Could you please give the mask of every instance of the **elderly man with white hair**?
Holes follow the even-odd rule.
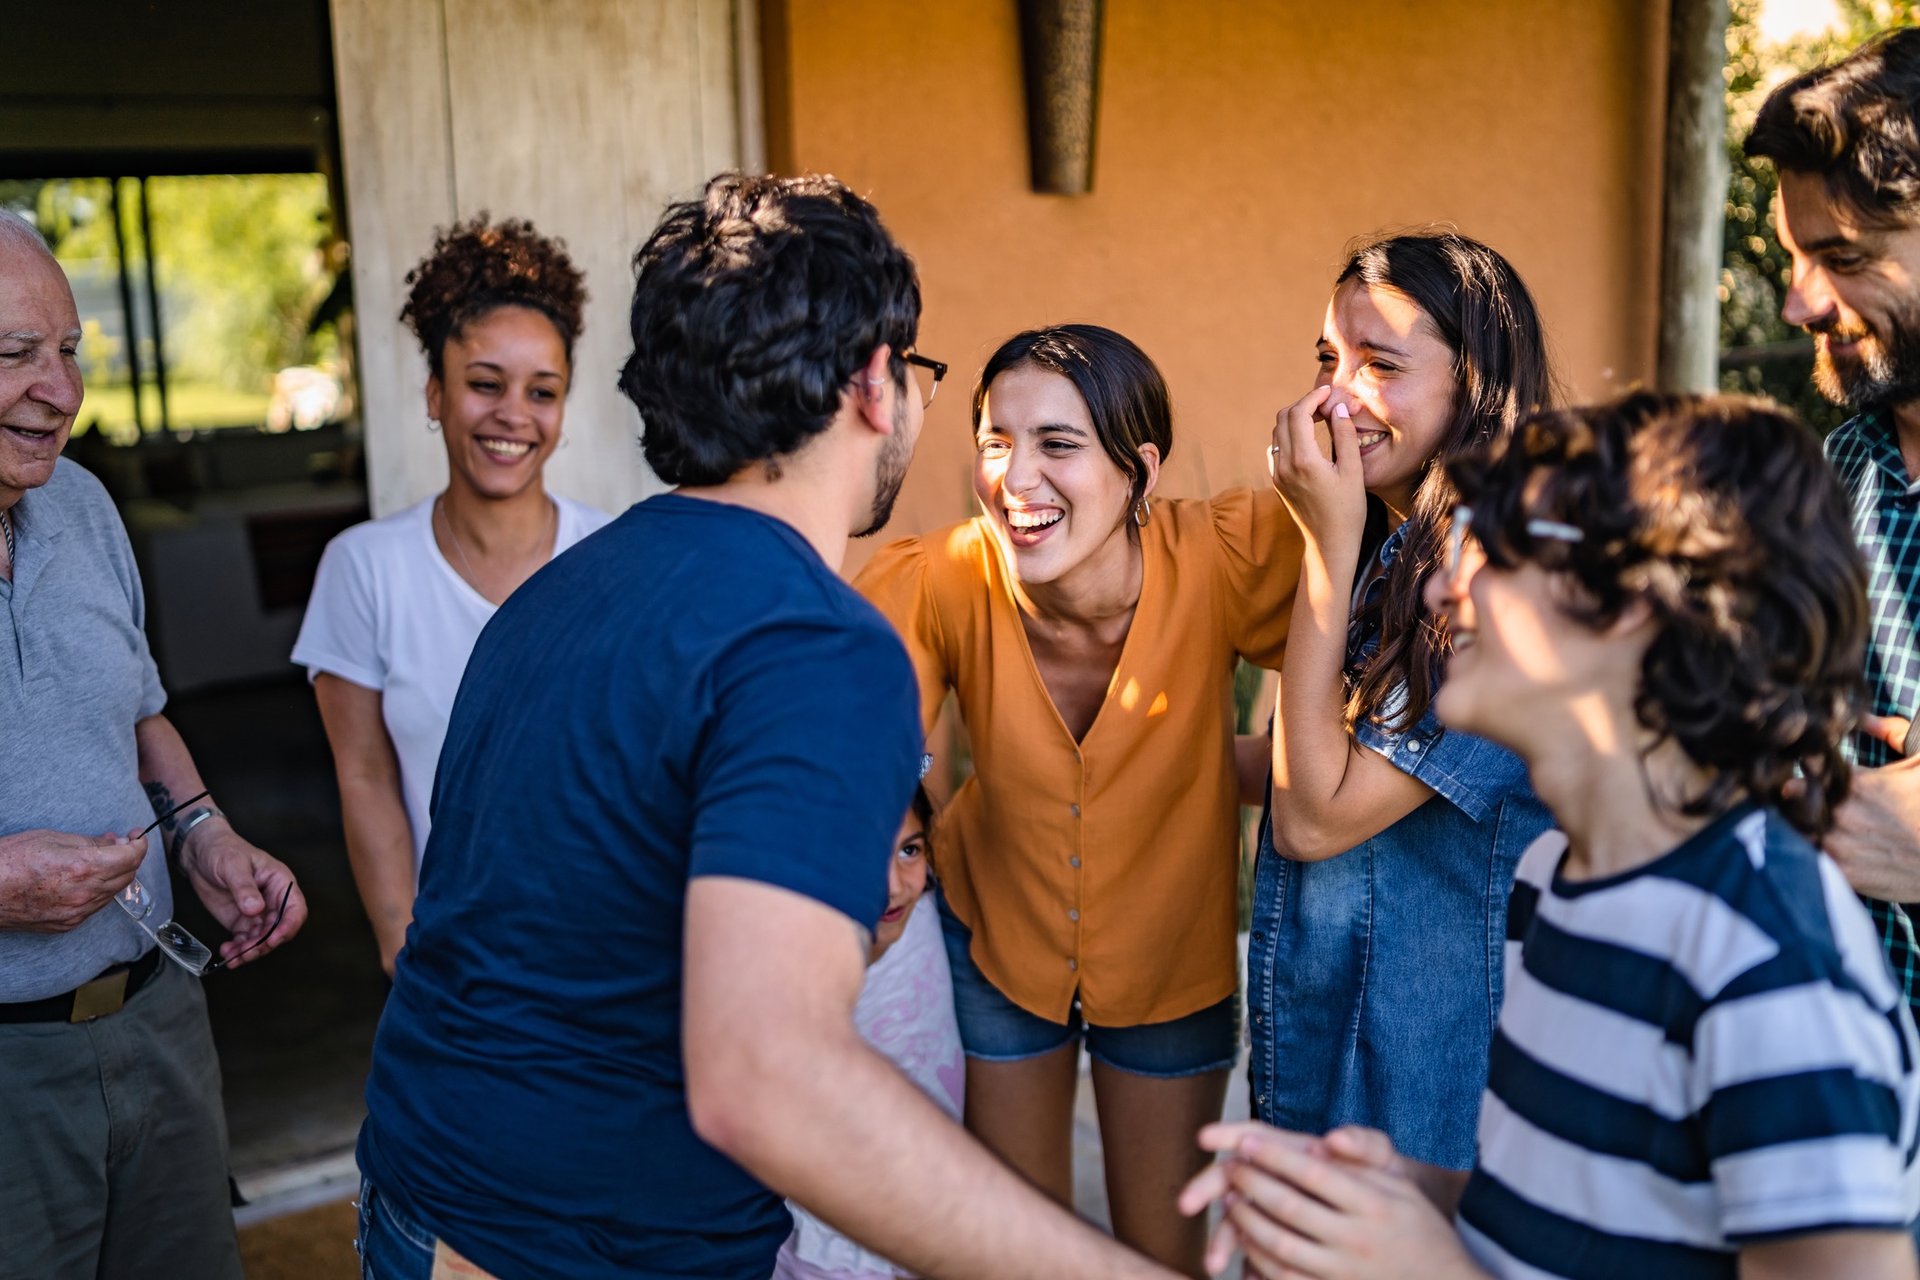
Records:
[[[82,399],[77,311],[65,273],[29,222],[0,210],[0,1099],[0,1277],[45,1280],[166,1274],[213,1278],[241,1276],[230,1208],[219,1073],[198,974],[255,960],[298,932],[307,907],[288,867],[237,836],[208,794],[184,743],[162,712],[166,700],[143,633],[144,599],[125,530],[99,481],[61,455]],[[173,923],[169,856],[231,938],[212,952]]]

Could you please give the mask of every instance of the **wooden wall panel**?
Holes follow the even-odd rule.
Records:
[[[631,255],[669,201],[696,193],[710,174],[740,162],[735,0],[575,0],[558,7],[527,0],[333,0],[337,45],[369,46],[350,81],[342,56],[343,148],[365,350],[412,344],[397,322],[399,280],[431,243],[431,228],[455,215],[524,216],[563,240],[589,279],[588,327],[577,349],[564,446],[546,468],[549,488],[613,512],[660,487],[639,456],[637,417],[615,383],[627,353]],[[424,366],[408,371],[393,360],[366,365],[365,393],[374,510],[387,513],[445,485],[441,443],[419,429]],[[440,155],[405,156],[386,142],[393,133],[439,137]],[[376,79],[413,79],[431,60],[434,74],[404,92]],[[350,101],[361,119],[348,122]]]
[[[423,392],[427,368],[414,340],[398,322],[406,272],[431,244],[434,227],[450,221],[455,213],[441,7],[429,0],[332,0],[332,22],[356,314],[362,419],[365,424],[370,503],[377,514],[389,513],[445,484],[446,463],[439,440],[427,432]]]

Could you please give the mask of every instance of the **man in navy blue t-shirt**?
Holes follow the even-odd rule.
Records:
[[[632,354],[621,382],[642,413],[647,461],[678,490],[644,502],[540,571],[499,610],[470,659],[443,749],[418,900],[375,1049],[362,1141],[361,1241],[370,1276],[412,1280],[466,1263],[498,1276],[765,1278],[790,1225],[780,1192],[914,1271],[941,1276],[1165,1276],[1021,1184],[860,1039],[852,1022],[870,931],[884,908],[893,837],[907,807],[921,750],[916,685],[903,648],[884,620],[836,576],[848,539],[885,524],[941,366],[912,354],[920,304],[915,270],[867,204],[833,179],[724,176],[668,215],[637,255]]]

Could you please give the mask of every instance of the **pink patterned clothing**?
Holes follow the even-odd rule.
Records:
[[[958,1036],[947,957],[932,893],[925,894],[915,905],[900,939],[870,968],[855,1010],[855,1024],[865,1041],[892,1062],[956,1121],[961,1117],[964,1082],[964,1057]],[[780,1251],[772,1280],[888,1280],[908,1273],[863,1248],[789,1200],[796,1227]]]

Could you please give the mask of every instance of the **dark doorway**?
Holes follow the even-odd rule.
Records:
[[[333,534],[368,513],[353,369],[353,315],[338,161],[331,40],[326,0],[168,0],[140,5],[26,7],[9,15],[8,48],[19,51],[0,90],[0,202],[39,224],[70,274],[86,331],[82,357],[88,392],[67,455],[99,476],[120,505],[142,570],[152,644],[170,695],[169,708],[216,798],[243,834],[292,866],[310,900],[311,921],[300,938],[260,965],[206,981],[223,1066],[235,1170],[243,1190],[286,1186],[292,1170],[345,1153],[357,1132],[367,1055],[386,987],[346,864],[332,765],[305,675],[287,661],[321,549]],[[182,921],[205,938],[221,936],[179,881]]]

